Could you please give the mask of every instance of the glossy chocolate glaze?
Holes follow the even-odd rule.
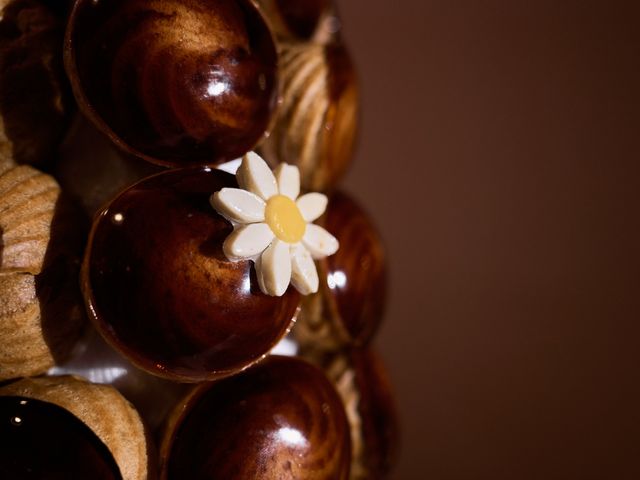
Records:
[[[323,369],[338,391],[343,402],[351,430],[352,450],[352,458],[350,480],[382,480],[389,479],[396,464],[400,438],[399,420],[393,392],[386,369],[380,357],[370,348],[361,349],[356,347],[306,357],[311,361]]]
[[[260,292],[252,262],[228,262],[222,251],[222,243],[232,229],[231,225],[214,211],[209,202],[210,195],[224,187],[237,187],[233,175],[204,167],[169,171],[148,178],[126,190],[98,215],[95,221],[84,262],[82,282],[89,313],[105,339],[134,363],[154,374],[185,381],[212,379],[244,367],[261,358],[290,328],[299,303],[299,295],[292,287],[281,297],[269,297]]]
[[[340,250],[320,263],[326,281],[323,285],[325,294],[332,305],[330,309],[335,311],[354,344],[361,345],[367,344],[373,337],[382,319],[386,302],[387,284],[387,273],[384,249],[379,235],[370,217],[350,196],[340,191],[331,197],[323,224],[340,242]]]
[[[55,149],[61,141],[67,127],[72,103],[72,99],[66,80],[62,64],[62,46],[64,31],[64,24],[45,3],[39,0],[12,0],[3,2],[4,8],[0,8],[0,122],[2,126],[0,134],[0,154],[8,155],[17,163],[45,167],[51,164],[55,157]]]
[[[340,241],[340,249],[333,255],[317,262],[321,288],[318,293],[303,298],[302,307],[296,327],[291,332],[305,355],[316,356],[348,346],[365,346],[371,341],[381,323],[386,302],[387,286],[387,274],[385,252],[379,235],[369,216],[350,196],[343,192],[338,192],[330,197],[326,214],[317,221]]]
[[[268,28],[250,0],[78,0],[72,12],[66,38],[65,65],[80,107],[114,142],[127,151],[154,163],[177,166],[214,164],[235,158],[250,150],[265,132],[275,105],[277,60],[274,45]]]
[[[111,453],[90,428],[65,409],[50,403],[26,398],[9,396],[0,398],[0,478],[15,480],[60,480],[77,479],[114,480],[123,479]]]
[[[173,430],[169,432],[164,451],[163,479],[170,480],[188,478],[193,480],[215,478],[230,480],[260,479],[267,480],[301,479],[312,480],[340,480],[348,478],[350,457],[349,431],[345,414],[339,396],[322,372],[304,361],[293,358],[272,356],[260,364],[236,376],[200,387],[183,408],[185,413],[177,419]]]
[[[400,438],[397,411],[393,393],[386,370],[380,358],[372,350],[354,350],[348,354],[348,361],[354,373],[354,384],[359,393],[358,412],[360,419],[361,436],[363,444],[360,465],[369,480],[382,480],[389,477],[397,460],[398,444]]]

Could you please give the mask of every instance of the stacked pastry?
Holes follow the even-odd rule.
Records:
[[[369,346],[383,316],[386,288],[385,254],[372,221],[355,200],[338,187],[353,154],[358,120],[358,91],[355,71],[341,37],[337,11],[330,0],[76,0],[72,5],[42,0],[0,0],[0,381],[0,414],[4,418],[0,441],[12,447],[1,452],[0,478],[70,478],[381,479],[389,476],[396,451],[397,429],[392,397],[384,368]]]

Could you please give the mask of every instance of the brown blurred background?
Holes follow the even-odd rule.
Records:
[[[344,31],[360,71],[364,92],[363,128],[357,158],[346,183],[375,218],[387,242],[392,270],[392,291],[387,318],[377,342],[395,383],[403,422],[403,446],[396,479],[640,479],[640,1],[521,0],[448,0],[340,1]]]

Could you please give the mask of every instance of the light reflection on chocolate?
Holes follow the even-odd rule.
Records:
[[[164,480],[180,480],[184,478],[217,478],[231,480],[241,480],[257,478],[273,479],[344,480],[348,478],[350,455],[350,439],[346,417],[338,394],[321,371],[306,362],[295,358],[272,356],[263,362],[235,376],[197,387],[190,398],[176,408],[176,414],[167,432],[161,454],[163,461],[162,476]]]
[[[250,0],[97,0],[78,0],[71,15],[66,37],[65,66],[80,108],[112,141],[129,153],[157,164],[172,166],[215,164],[238,157],[251,149],[265,132],[276,104],[276,52],[269,30]]]
[[[300,296],[291,286],[282,297],[270,297],[260,292],[252,262],[229,262],[222,251],[222,242],[232,230],[231,224],[216,213],[209,202],[211,194],[225,187],[237,187],[235,179],[228,173],[208,168],[191,168],[164,172],[146,179],[123,192],[96,218],[86,253],[82,283],[90,316],[106,340],[135,364],[156,375],[176,380],[192,382],[218,378],[238,371],[259,360],[287,333],[297,312]]]
[[[335,351],[346,346],[366,347],[373,338],[383,318],[387,293],[387,268],[385,251],[379,234],[371,218],[353,198],[340,191],[331,196],[326,213],[318,222],[338,239],[341,247],[335,254],[319,261],[320,291],[316,294],[304,297],[300,314],[292,332],[302,351],[310,355],[327,351]]]

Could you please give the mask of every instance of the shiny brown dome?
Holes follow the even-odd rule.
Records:
[[[198,387],[190,400],[177,408],[183,413],[175,422],[166,439],[163,451],[163,479],[170,480],[188,478],[193,480],[215,478],[230,480],[262,479],[267,480],[297,479],[302,480],[343,480],[348,478],[350,457],[350,442],[347,421],[339,396],[323,373],[315,367],[299,359],[274,356],[238,375],[211,384]]]
[[[111,140],[126,151],[151,162],[173,166],[214,164],[240,156],[251,149],[266,131],[275,104],[277,60],[274,44],[266,24],[250,0],[79,0],[72,11],[66,36],[65,65],[81,109]]]
[[[247,366],[267,353],[290,328],[298,307],[299,295],[292,287],[281,297],[269,297],[260,292],[252,262],[228,262],[222,251],[222,243],[232,229],[231,224],[216,213],[208,201],[212,193],[224,187],[237,187],[233,175],[204,167],[169,171],[150,177],[127,189],[97,216],[91,233],[83,270],[83,286],[89,314],[106,340],[136,364],[154,374],[184,381],[200,381],[231,373]]]

